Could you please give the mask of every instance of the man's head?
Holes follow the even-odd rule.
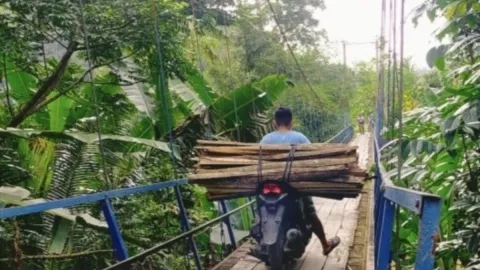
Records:
[[[282,129],[291,129],[292,125],[292,120],[293,116],[292,111],[288,108],[281,107],[276,110],[274,123],[277,130]]]

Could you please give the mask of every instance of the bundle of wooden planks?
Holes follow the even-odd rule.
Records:
[[[287,164],[291,165],[289,181],[291,186],[303,195],[318,196],[329,198],[341,199],[345,197],[356,197],[361,191],[367,173],[358,167],[358,157],[356,151],[357,147],[340,144],[327,144],[323,143],[298,145],[294,146],[286,145],[262,145],[250,143],[242,143],[226,141],[212,141],[200,140],[196,148],[200,153],[194,173],[189,175],[189,182],[205,187],[208,191],[207,195],[210,200],[220,200],[251,196],[255,196],[258,180],[272,180],[283,181]],[[296,148],[293,152],[292,147]]]

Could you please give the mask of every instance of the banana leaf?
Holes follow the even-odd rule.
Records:
[[[0,186],[0,201],[8,204],[12,204],[18,206],[31,205],[46,202],[48,201],[44,199],[28,199],[30,196],[30,191],[21,187],[16,186],[14,187],[10,187]],[[58,217],[68,220],[72,222],[78,222],[88,227],[105,230],[109,227],[106,222],[97,219],[93,217],[88,213],[78,214],[73,214],[69,209],[63,208],[55,209],[44,211]]]
[[[80,141],[87,144],[93,144],[98,142],[99,140],[98,134],[94,133],[88,133],[76,131],[66,131],[62,132],[56,131],[45,131],[29,129],[19,129],[9,128],[7,129],[0,129],[0,138],[19,138],[28,139],[36,137],[44,137],[54,139],[68,139],[73,140]],[[137,144],[147,146],[161,150],[167,152],[171,152],[168,143],[152,140],[132,137],[126,136],[106,134],[101,134],[102,141],[108,141]],[[174,149],[174,154],[178,157],[177,153],[177,149]]]

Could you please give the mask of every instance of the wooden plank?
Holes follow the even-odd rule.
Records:
[[[257,164],[260,157],[262,161],[278,161],[287,160],[291,158],[289,153],[274,154],[268,153],[260,155],[244,155],[242,152],[241,155],[235,155],[233,154],[226,156],[202,156],[201,159],[203,160],[207,159],[213,161],[219,161],[230,162],[233,164],[245,164],[242,162],[249,162],[246,164]],[[293,155],[293,160],[299,160],[319,158],[331,156],[356,156],[356,147],[342,147],[340,148],[328,148],[319,150],[311,151],[306,151],[296,152],[294,156]]]
[[[261,263],[261,261],[256,258],[249,255],[246,255],[246,256],[237,262],[234,267],[230,268],[233,270],[250,270],[254,269],[257,265]]]
[[[356,216],[349,215],[348,211],[345,211],[341,222],[336,234],[342,240],[340,244],[328,257],[325,263],[324,269],[330,269],[334,270],[336,269],[340,270],[344,270],[347,264],[349,249],[350,246],[353,242],[354,233],[356,225]],[[350,227],[347,229],[343,228],[343,226]]]
[[[239,146],[196,146],[195,149],[202,151],[213,153],[226,154],[233,154],[248,153],[259,154],[260,144],[251,144],[253,145]],[[344,144],[322,143],[314,143],[310,144],[303,144],[295,145],[295,151],[318,151],[324,149],[332,148],[341,149],[351,149],[351,147]],[[272,152],[289,152],[293,148],[289,145],[283,144],[271,144],[267,145],[262,145],[261,147],[263,152],[267,153]]]
[[[302,188],[357,188],[361,188],[363,185],[363,181],[353,178],[353,180],[348,179],[348,182],[293,182],[289,184],[295,189]],[[248,183],[232,183],[226,184],[220,183],[222,184],[216,183],[210,183],[206,184],[202,184],[202,186],[211,190],[213,188],[232,189],[236,190],[247,189],[252,189],[252,187],[256,188],[256,185]]]
[[[358,213],[358,209],[361,197],[360,195],[356,198],[345,199],[345,207],[343,211],[342,219],[338,230],[337,231],[336,235],[341,238],[341,242],[339,246],[329,255],[326,261],[323,269],[342,270],[346,269],[348,262],[350,246],[353,245],[355,234],[355,230],[357,225]],[[360,149],[359,153],[362,157],[359,159],[364,160],[364,155],[368,155],[368,151],[365,151],[365,148],[368,148],[368,144],[366,145],[360,145]],[[355,143],[359,142],[358,137]]]
[[[333,201],[334,203],[332,208],[327,218],[325,219],[321,219],[323,224],[327,239],[337,234],[336,233],[337,229],[340,225],[341,219],[343,215],[343,210],[345,206],[345,200],[340,201]],[[317,240],[310,251],[305,260],[299,269],[321,269],[325,263],[327,258],[323,254],[323,249],[320,242]]]
[[[328,222],[328,218],[330,215],[334,205],[336,201],[327,199],[319,198],[314,198],[313,201],[315,206],[317,210],[317,214],[322,223]],[[303,256],[298,260],[296,265],[294,269],[296,270],[301,269],[303,265],[310,256],[312,254],[322,249],[321,245],[316,235],[314,233],[310,242],[309,243]],[[317,207],[320,206],[322,207]]]
[[[310,170],[317,171],[331,171],[348,172],[347,164],[355,163],[356,161],[354,157],[347,157],[343,158],[331,158],[308,160],[298,161],[292,163],[292,173],[299,171],[305,171]],[[216,169],[215,172],[208,173],[192,174],[189,176],[189,180],[216,178],[225,178],[245,176],[256,176],[260,170],[258,165],[249,166],[223,169]],[[284,170],[288,162],[281,162],[271,162],[262,164],[261,171],[262,175],[275,174]],[[201,160],[199,164],[202,165],[215,165],[217,164],[206,160]]]
[[[270,270],[264,263],[261,263],[257,264],[255,268],[252,270]]]

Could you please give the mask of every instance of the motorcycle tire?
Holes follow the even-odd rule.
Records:
[[[287,270],[287,266],[284,259],[284,247],[286,239],[286,235],[282,232],[279,236],[278,240],[275,244],[268,247],[268,255],[269,265],[271,270]]]

